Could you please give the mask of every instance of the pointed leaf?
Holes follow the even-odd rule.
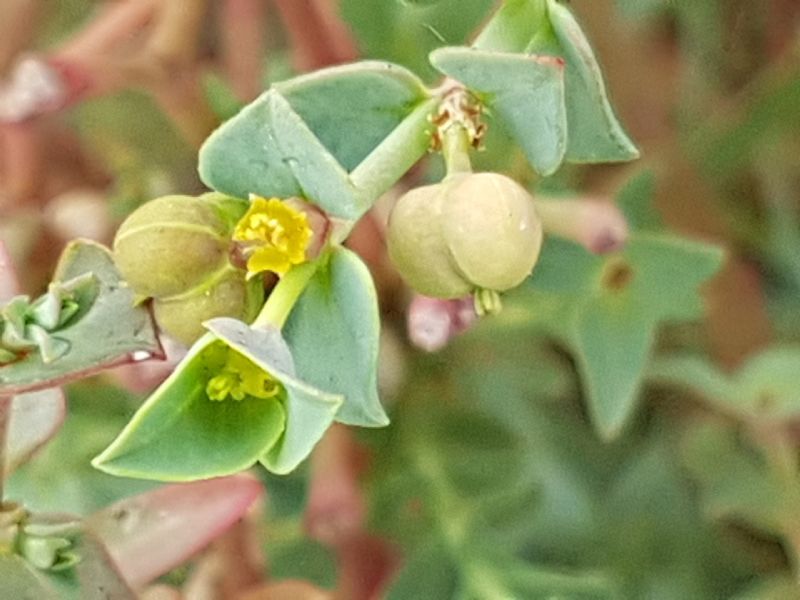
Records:
[[[387,63],[365,62],[327,69],[278,84],[244,109],[209,137],[200,152],[200,176],[209,187],[239,197],[247,197],[251,192],[265,197],[277,196],[283,198],[307,193],[312,201],[320,201],[313,194],[318,191],[314,182],[321,177],[305,166],[297,164],[297,149],[307,152],[307,142],[311,141],[315,158],[337,178],[356,167],[428,94],[415,76],[401,67]],[[334,215],[348,218],[348,205],[320,204]],[[290,108],[282,107],[277,120],[274,111],[277,96],[283,98]],[[290,138],[284,138],[275,130],[276,123],[279,130]],[[332,194],[323,189],[325,199]],[[301,139],[293,139],[295,132],[299,133]],[[289,121],[283,122],[288,111]]]
[[[343,401],[342,396],[321,391],[294,377],[294,366],[288,369],[278,368],[270,350],[269,338],[278,339],[288,355],[288,348],[277,330],[253,329],[237,320],[220,318],[205,323],[210,331],[269,372],[284,385],[286,398],[283,406],[286,413],[285,429],[281,438],[260,457],[263,465],[275,473],[284,474],[293,470],[306,458],[332,422]]]
[[[567,122],[564,89],[564,64],[561,59],[545,56],[522,55],[452,47],[435,50],[430,57],[431,63],[443,73],[461,82],[471,90],[479,94],[491,113],[495,115],[505,129],[521,146],[532,166],[543,175],[549,175],[556,171],[564,158],[567,142]]]
[[[272,90],[266,94],[275,142],[280,151],[283,161],[289,168],[302,191],[303,196],[319,206],[329,214],[348,219],[353,219],[361,215],[367,205],[359,199],[347,172],[310,129],[279,92]]]
[[[10,474],[16,467],[25,462],[45,443],[59,430],[64,419],[66,406],[63,393],[59,387],[20,395],[12,399],[10,420],[8,426],[6,445],[6,454],[5,475]]]
[[[184,562],[241,518],[262,492],[260,484],[253,478],[246,476],[233,476],[186,484],[169,485],[116,503],[89,517],[85,523],[103,542],[129,585],[139,588]]]
[[[568,140],[566,160],[576,162],[594,162],[627,161],[638,157],[639,153],[619,123],[610,105],[601,71],[590,45],[578,23],[568,9],[555,0],[548,0],[547,5],[551,30],[542,30],[534,37],[525,51],[558,56],[566,61],[566,104],[568,128]]]
[[[248,397],[241,401],[232,400],[211,401],[206,394],[206,385],[212,375],[208,365],[211,345],[218,341],[213,335],[207,334],[197,342],[173,373],[147,400],[112,444],[92,462],[94,466],[113,475],[170,481],[187,481],[231,474],[249,468],[280,438],[285,426],[286,413],[278,398],[260,398]]]
[[[290,315],[284,328],[284,334],[294,356],[298,377],[318,387],[343,395],[345,400],[336,417],[337,422],[368,427],[386,426],[389,421],[380,403],[377,390],[377,371],[380,323],[376,293],[369,270],[354,253],[339,246],[332,252],[328,261],[319,268]]]
[[[352,171],[410,113],[412,108],[427,98],[429,93],[420,79],[401,66],[379,61],[364,61],[357,63],[324,69],[273,85],[325,146],[348,171]]]
[[[575,336],[576,356],[586,392],[593,423],[604,438],[611,439],[617,436],[633,412],[640,388],[641,378],[654,338],[655,325],[640,309],[626,302],[602,301],[588,306],[581,312],[576,328]]]
[[[131,361],[142,352],[146,357],[163,355],[150,314],[146,308],[135,306],[134,294],[122,281],[108,250],[97,243],[79,240],[70,244],[63,253],[53,281],[64,283],[89,273],[97,280],[97,295],[92,298],[78,298],[79,312],[62,328],[51,334],[61,344],[68,344],[69,349],[61,358],[45,363],[40,352],[31,352],[16,362],[0,367],[0,393],[12,394],[46,388],[67,381],[87,376],[107,368]]]
[[[531,280],[530,310],[543,316],[545,330],[559,337],[571,346],[576,355],[593,422],[602,435],[609,438],[619,433],[635,410],[637,398],[657,326],[662,322],[699,318],[703,307],[699,287],[720,268],[724,255],[720,248],[652,230],[656,226],[648,220],[645,232],[633,231],[623,251],[603,256],[592,255],[576,244],[548,239]],[[628,204],[637,204],[645,213],[653,186],[641,184],[645,179],[636,178],[620,192]]]

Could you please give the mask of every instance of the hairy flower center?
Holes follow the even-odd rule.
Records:
[[[249,277],[267,270],[282,275],[286,273],[292,265],[300,264],[306,260],[306,251],[313,234],[306,215],[276,198],[267,199],[254,197],[248,211],[236,226],[233,237],[234,241],[239,242],[247,259],[247,268]]]

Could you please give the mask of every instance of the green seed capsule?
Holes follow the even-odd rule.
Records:
[[[114,241],[114,260],[124,278],[138,295],[159,298],[181,294],[199,285],[208,277],[227,264],[231,231],[236,221],[246,211],[247,202],[213,193],[201,197],[181,196],[167,196],[148,202],[132,213],[121,226]]]
[[[254,319],[264,300],[263,281],[259,278],[254,278],[247,282],[245,271],[228,266],[207,281],[208,285],[198,287],[185,294],[174,297],[154,300],[153,304],[156,321],[161,329],[183,344],[190,345],[206,331],[202,325],[204,321],[219,317],[232,317],[249,323]]]
[[[457,174],[438,184],[413,190],[399,200],[390,218],[388,242],[391,259],[412,288],[425,295],[442,298],[453,298],[463,296],[477,289],[504,291],[517,286],[529,275],[537,262],[542,241],[542,229],[531,195],[512,179],[496,173]]]

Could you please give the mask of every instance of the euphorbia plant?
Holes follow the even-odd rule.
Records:
[[[390,422],[378,397],[377,376],[380,319],[376,291],[366,265],[345,243],[360,219],[428,153],[442,155],[445,176],[406,192],[396,203],[388,223],[388,253],[408,285],[437,306],[465,308],[480,316],[500,313],[502,294],[520,287],[548,320],[546,326],[574,352],[596,429],[606,439],[619,435],[633,413],[642,374],[659,322],[696,316],[696,287],[716,271],[722,259],[717,249],[664,234],[658,225],[640,219],[628,198],[641,199],[638,179],[620,195],[627,218],[615,208],[541,198],[507,173],[473,171],[475,153],[492,143],[486,131],[503,130],[519,147],[535,177],[548,178],[565,163],[629,161],[639,155],[612,112],[597,62],[581,29],[567,8],[554,0],[506,0],[469,45],[438,48],[427,58],[441,78],[430,86],[400,64],[367,61],[333,67],[277,83],[215,131],[199,151],[199,174],[211,191],[199,196],[173,195],[152,200],[133,212],[118,230],[111,250],[79,240],[66,249],[49,292],[37,301],[19,297],[5,304],[0,322],[0,396],[51,387],[123,362],[163,356],[159,335],[168,335],[190,347],[171,375],[152,393],[112,444],[93,461],[94,466],[113,475],[168,481],[191,481],[235,474],[259,463],[273,473],[288,474],[303,462],[332,423],[381,428]],[[449,313],[444,339],[472,320]],[[653,280],[653,267],[669,274],[663,284]],[[547,233],[567,240],[542,240]]]
[[[371,276],[360,259],[343,245],[359,218],[426,153],[442,153],[447,172],[443,181],[412,190],[399,200],[389,221],[389,254],[411,287],[428,296],[453,300],[472,295],[478,315],[501,310],[500,294],[519,285],[532,273],[540,255],[543,228],[582,242],[587,236],[570,223],[581,218],[581,208],[534,199],[522,185],[501,173],[473,173],[470,155],[484,145],[486,128],[501,128],[517,141],[535,172],[549,176],[564,162],[628,161],[639,154],[614,117],[597,64],[583,34],[568,9],[553,0],[515,0],[503,4],[469,46],[439,48],[430,54],[430,64],[446,77],[433,89],[400,65],[369,61],[333,67],[276,84],[211,135],[200,151],[199,172],[213,192],[198,197],[169,196],[144,204],[121,225],[114,242],[113,265],[104,250],[78,242],[66,255],[49,295],[29,305],[17,299],[4,309],[2,386],[7,392],[34,389],[116,362],[115,356],[157,356],[161,352],[146,310],[150,306],[158,329],[192,347],[170,377],[159,387],[94,465],[113,474],[165,480],[189,480],[235,473],[257,462],[280,474],[300,464],[333,421],[372,428],[389,424],[377,394],[378,308]],[[587,245],[599,253],[616,250],[627,236],[625,224],[601,219],[589,223],[599,241]],[[630,411],[608,416],[596,406],[598,427],[617,431]],[[81,325],[110,329],[92,345],[81,342]],[[610,286],[627,288],[628,278],[606,273]],[[627,261],[615,258],[607,269],[628,273]],[[121,348],[127,318],[130,341]],[[99,263],[109,274],[104,289]]]

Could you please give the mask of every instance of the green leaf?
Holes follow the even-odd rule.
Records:
[[[549,57],[501,53],[464,48],[443,48],[433,52],[430,57],[431,63],[443,73],[461,82],[480,95],[489,110],[523,149],[531,165],[543,175],[550,175],[558,169],[564,157],[567,141],[567,123],[564,90],[564,66],[562,61]]]
[[[547,331],[565,341],[575,352],[593,423],[600,434],[609,439],[617,436],[635,411],[645,366],[649,357],[658,325],[663,322],[693,319],[701,316],[703,305],[697,289],[720,268],[724,255],[720,248],[654,231],[633,231],[625,249],[613,254],[601,256],[592,255],[575,244],[555,239],[546,242],[539,262],[530,280],[530,309],[534,315],[540,311]],[[636,190],[643,194],[638,201],[647,204],[650,186],[640,186],[641,179],[635,179],[620,194],[625,196]]]
[[[442,544],[436,543],[423,548],[416,552],[406,563],[389,589],[387,600],[416,600],[422,598],[436,598],[447,599],[456,597],[459,586],[460,577],[457,565]]]
[[[426,59],[429,52],[439,46],[462,44],[483,20],[492,4],[492,0],[441,0],[434,5],[410,6],[405,2],[394,0],[377,1],[373,0],[342,0],[340,12],[354,33],[362,54],[401,64],[428,79],[436,78],[437,74],[430,66]]]
[[[785,525],[793,526],[796,521],[798,486],[796,481],[791,491],[771,473],[767,465],[750,449],[740,443],[733,429],[717,424],[707,423],[695,426],[686,433],[683,448],[683,460],[692,475],[701,484],[703,505],[707,513],[714,518],[740,520],[773,534],[782,534]]]
[[[578,23],[568,9],[555,0],[546,0],[550,27],[539,31],[531,40],[525,51],[539,54],[559,56],[566,62],[565,75],[566,103],[568,130],[568,141],[565,160],[572,162],[597,162],[626,161],[638,158],[639,153],[619,123],[610,105],[601,71],[590,45]]]
[[[364,61],[359,63],[324,69],[279,83],[273,86],[289,103],[293,109],[346,170],[351,171],[412,112],[413,107],[427,99],[429,93],[421,81],[411,72],[398,65],[375,61]]]
[[[148,309],[135,306],[134,294],[123,282],[107,249],[93,242],[78,240],[67,246],[59,262],[54,279],[58,283],[63,283],[91,273],[99,284],[96,296],[77,299],[79,310],[67,323],[52,334],[58,342],[69,346],[62,356],[51,362],[45,362],[41,352],[31,352],[16,362],[0,367],[0,393],[11,395],[27,391],[51,387],[67,381],[84,377],[110,367],[132,361],[140,352],[147,356],[159,357],[163,355]]]
[[[632,306],[627,302],[616,302],[608,298],[602,298],[586,306],[580,313],[575,331],[576,359],[584,382],[592,420],[605,438],[615,438],[635,410],[641,379],[654,339],[655,321],[638,306]]]
[[[691,355],[673,355],[658,359],[648,369],[649,380],[692,390],[717,410],[741,420],[766,426],[795,421],[800,415],[800,398],[797,392],[800,387],[800,347],[772,347],[753,357],[735,373],[731,375],[722,372],[705,358]]]
[[[206,394],[206,384],[212,375],[209,365],[212,345],[218,341],[213,335],[208,334],[197,342],[173,373],[147,400],[112,444],[92,462],[95,467],[112,475],[169,481],[187,481],[231,474],[249,468],[278,441],[286,425],[286,412],[279,399],[247,397],[243,400],[211,401]]]
[[[212,188],[237,197],[246,197],[251,193],[267,197],[304,196],[335,216],[350,219],[360,216],[370,199],[357,198],[356,192],[347,175],[427,97],[419,80],[399,66],[385,63],[367,62],[329,69],[276,85],[244,109],[210,136],[200,151],[199,167],[202,180]]]
[[[296,378],[289,348],[277,330],[261,329],[252,329],[240,322],[233,319],[220,318],[209,321],[206,325],[210,331],[271,374],[283,384],[285,392],[284,408],[286,412],[286,423],[283,435],[259,460],[269,470],[279,474],[286,474],[295,469],[308,455],[331,424],[343,401],[340,395],[322,391]],[[280,354],[281,361],[276,360]]]
[[[316,386],[343,395],[345,400],[336,416],[337,421],[352,425],[378,427],[387,425],[389,421],[379,401],[377,389],[377,372],[380,322],[376,292],[368,269],[354,253],[342,247],[334,249],[326,263],[320,266],[290,315],[284,328],[284,334],[293,354],[298,377]]]
[[[506,0],[483,28],[473,44],[475,48],[500,52],[510,52],[519,53],[524,51],[529,45],[531,40],[547,23],[547,0]]]

